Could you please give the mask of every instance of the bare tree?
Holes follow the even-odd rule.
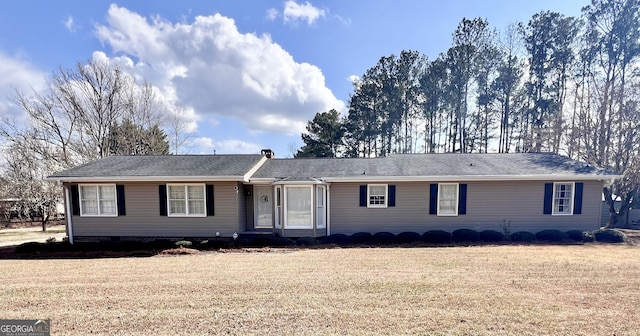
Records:
[[[11,100],[24,111],[25,122],[20,119],[0,118],[0,141],[5,142],[5,177],[12,185],[11,190],[13,197],[20,198],[31,212],[42,212],[58,202],[60,198],[60,188],[40,180],[52,173],[111,154],[110,134],[114,126],[126,119],[143,125],[142,129],[157,135],[149,139],[162,142],[163,136],[159,127],[163,122],[162,113],[151,86],[146,83],[139,85],[131,76],[107,61],[92,59],[85,63],[78,63],[74,69],[59,69],[53,72],[42,91],[27,93],[17,91]]]
[[[189,152],[190,150],[189,145],[190,141],[193,137],[193,133],[186,117],[187,109],[182,106],[176,106],[173,111],[169,111],[166,116],[166,121],[168,132],[170,147],[170,151],[175,155]]]

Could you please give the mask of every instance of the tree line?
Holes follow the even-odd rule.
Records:
[[[500,31],[491,27],[485,18],[462,19],[452,36],[452,46],[433,60],[417,51],[404,50],[398,55],[384,56],[355,82],[345,117],[335,110],[319,113],[307,124],[307,133],[302,134],[303,145],[294,156],[342,157],[360,157],[383,156],[396,153],[425,153],[552,152],[619,172],[626,177],[603,191],[612,213],[611,226],[637,201],[640,159],[640,66],[640,0],[592,0],[591,4],[583,8],[580,18],[549,11],[538,12],[526,23],[515,23]],[[620,208],[613,207],[616,195],[623,202]]]

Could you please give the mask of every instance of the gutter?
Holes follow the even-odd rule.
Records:
[[[107,176],[85,177],[61,177],[51,176],[44,179],[48,181],[55,181],[59,183],[66,182],[75,182],[79,183],[86,182],[192,182],[215,181],[244,181],[244,176]]]
[[[401,181],[414,182],[427,181],[434,182],[441,181],[445,182],[468,181],[534,181],[565,180],[569,181],[576,180],[583,180],[610,181],[612,182],[623,177],[622,175],[610,175],[606,176],[598,175],[558,175],[548,174],[546,175],[463,175],[441,176],[369,176],[331,177],[322,177],[321,179],[328,182],[361,182],[376,181],[403,182]]]

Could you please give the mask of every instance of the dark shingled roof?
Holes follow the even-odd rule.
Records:
[[[138,177],[155,176],[159,177],[194,176],[243,176],[262,159],[262,155],[168,155],[166,156],[112,156],[101,159],[64,171],[51,175],[50,178],[76,177]]]
[[[537,175],[579,175],[586,176],[615,175],[615,173],[597,168],[588,164],[572,160],[566,157],[549,153],[510,153],[506,154],[396,154],[388,157],[372,158],[273,159],[267,161],[251,178],[287,178],[287,180],[302,180],[310,178],[336,178],[407,177],[430,176],[438,177],[455,176],[511,176],[515,177]]]

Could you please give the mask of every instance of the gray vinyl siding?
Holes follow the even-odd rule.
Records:
[[[239,216],[239,195],[233,187],[239,186],[237,182],[203,182],[214,185],[214,205],[215,215],[206,217],[178,217],[160,216],[159,194],[158,189],[159,183],[124,183],[126,206],[126,215],[115,217],[89,217],[73,216],[73,233],[75,237],[110,236],[133,237],[214,237],[217,231],[224,237],[228,237],[238,230]]]
[[[363,231],[372,233],[386,231],[394,233],[409,231],[421,233],[436,229],[450,231],[462,228],[478,230],[493,230],[502,231],[502,223],[509,223],[511,232],[526,231],[536,232],[546,229],[572,230],[570,229],[591,230],[599,228],[601,213],[601,199],[602,181],[584,181],[582,214],[575,215],[555,216],[543,214],[544,194],[544,184],[551,181],[459,182],[467,184],[467,214],[449,217],[429,215],[429,182],[415,182],[387,183],[396,186],[396,206],[384,208],[359,207],[359,186],[365,183],[332,183],[331,188],[330,217],[331,233],[350,234]]]

